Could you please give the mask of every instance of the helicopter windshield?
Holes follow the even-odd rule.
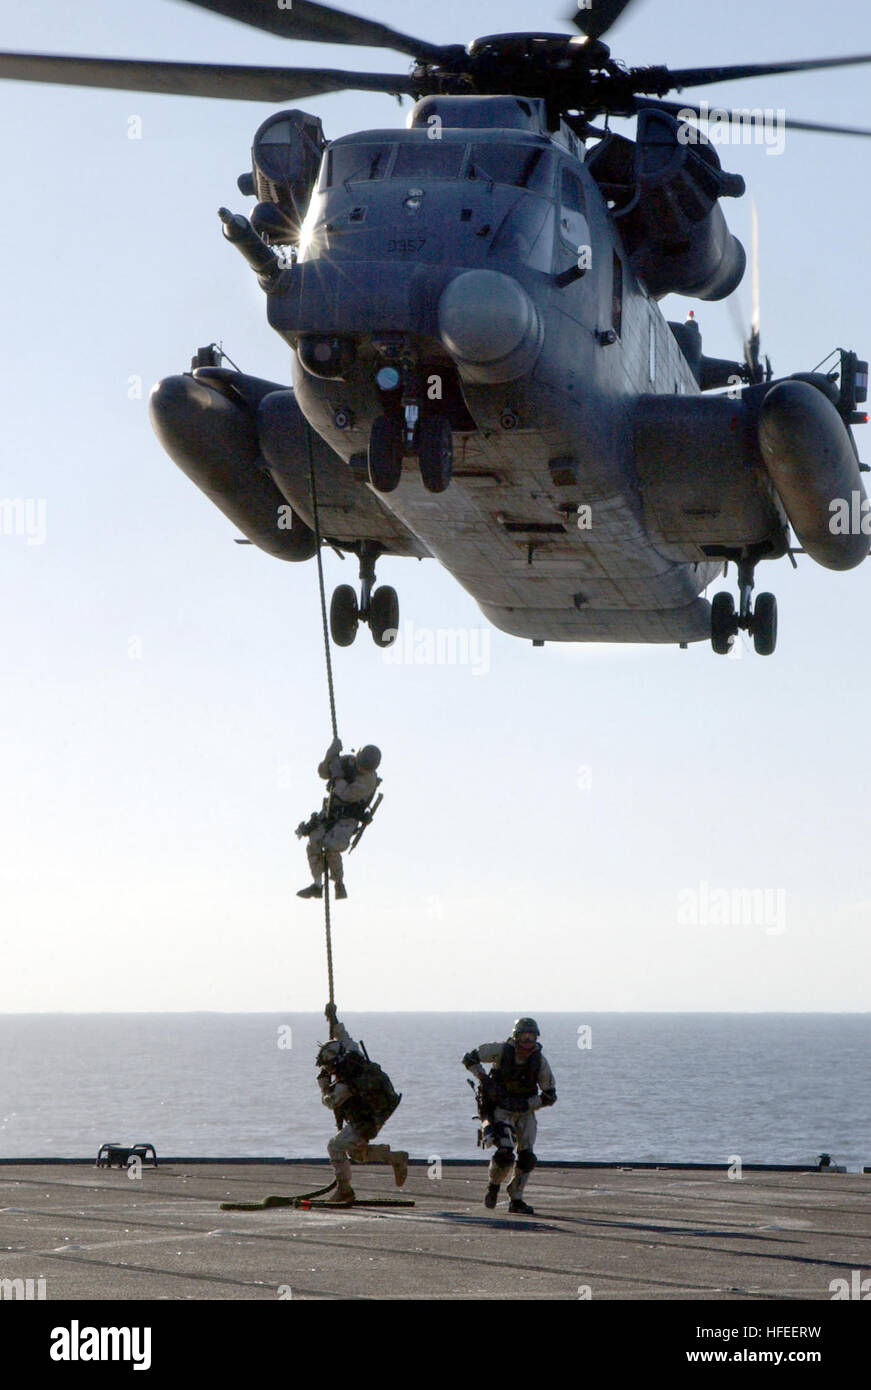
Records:
[[[388,144],[372,144],[350,143],[332,147],[328,153],[325,186],[336,186],[348,181],[368,181],[384,178],[392,147]]]
[[[493,142],[472,145],[466,175],[467,179],[479,179],[489,182],[524,187],[533,186],[536,181],[534,177],[542,163],[543,149],[537,148],[504,146]]]
[[[540,192],[548,192],[553,163],[542,146],[504,145],[496,141],[469,144],[454,141],[416,140],[396,143],[357,143],[337,144],[328,150],[321,177],[321,189],[340,186],[345,183],[392,179],[476,180],[491,186],[496,184],[527,188]]]
[[[442,179],[459,179],[466,145],[428,140],[426,145],[417,142],[399,144],[391,177],[404,179],[410,177]]]

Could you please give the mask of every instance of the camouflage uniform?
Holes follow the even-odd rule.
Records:
[[[396,1185],[401,1187],[407,1178],[408,1154],[404,1151],[391,1151],[389,1144],[371,1144],[388,1116],[380,1120],[367,1109],[355,1090],[352,1077],[346,1080],[336,1073],[345,1070],[340,1060],[337,1065],[325,1062],[318,1075],[318,1083],[322,1093],[322,1103],[333,1111],[342,1127],[328,1142],[328,1153],[338,1182],[337,1199],[353,1201],[354,1193],[350,1183],[351,1160],[358,1163],[389,1163],[393,1168]],[[363,1051],[336,1017],[333,1022],[334,1039],[341,1047],[343,1056],[354,1055],[364,1061]]]
[[[528,1179],[537,1162],[534,1147],[537,1132],[536,1109],[556,1103],[556,1094],[553,1073],[537,1042],[528,1057],[522,1058],[512,1037],[506,1041],[483,1044],[463,1057],[464,1065],[482,1080],[492,1101],[492,1110],[484,1129],[484,1147],[495,1145],[495,1151],[490,1161],[488,1177],[492,1189],[498,1189],[514,1168],[506,1189],[511,1202],[521,1202]],[[492,1063],[489,1077],[484,1070],[484,1063]]]
[[[308,833],[307,856],[314,886],[321,887],[325,862],[331,879],[337,887],[343,887],[343,870],[342,853],[347,850],[360,824],[360,815],[371,800],[378,786],[379,778],[375,772],[356,769],[352,777],[345,776],[347,764],[341,755],[341,740],[335,738],[318,768],[318,775],[329,783],[330,796],[324,809],[312,818],[313,824],[310,830],[298,829],[297,834]],[[348,806],[348,815],[341,815],[344,806]],[[311,890],[306,890],[305,896],[312,896]]]

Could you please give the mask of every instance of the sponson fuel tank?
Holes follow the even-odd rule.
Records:
[[[835,523],[835,512],[844,505],[854,514],[864,514],[866,498],[857,460],[848,432],[837,410],[821,391],[803,380],[784,380],[773,387],[763,400],[759,422],[759,440],[762,457],[795,532],[806,552],[821,565],[832,570],[849,570],[859,565],[869,554],[869,536],[860,532],[842,534]],[[851,505],[855,495],[859,505]]]
[[[276,558],[295,561],[310,559],[316,553],[315,535],[290,506],[267,473],[260,452],[254,416],[246,401],[233,399],[208,381],[189,374],[165,378],[153,388],[149,403],[151,421],[157,437],[174,462],[252,543]],[[276,384],[263,382],[264,393],[281,389]]]

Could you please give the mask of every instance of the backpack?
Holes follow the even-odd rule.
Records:
[[[342,1070],[341,1080],[354,1092],[342,1108],[343,1113],[366,1139],[372,1139],[395,1111],[401,1100],[401,1095],[396,1092],[386,1072],[376,1063],[357,1054],[351,1054]]]

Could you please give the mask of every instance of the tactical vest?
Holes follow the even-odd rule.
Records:
[[[505,1100],[500,1102],[504,1108],[511,1109],[510,1100],[526,1100],[537,1094],[542,1057],[541,1047],[537,1044],[535,1050],[525,1062],[518,1062],[515,1053],[514,1043],[509,1040],[503,1046],[500,1059],[491,1069],[490,1080],[495,1086],[497,1093]]]
[[[353,802],[345,802],[334,796],[325,798],[321,818],[322,822],[331,828],[342,819],[354,819],[361,821],[365,819],[367,809],[373,797]]]
[[[401,1095],[396,1093],[388,1076],[378,1064],[365,1059],[357,1053],[350,1053],[343,1061],[337,1071],[338,1079],[352,1091],[352,1095],[336,1110],[337,1117],[344,1123],[350,1122],[366,1140],[374,1138],[400,1103]]]

